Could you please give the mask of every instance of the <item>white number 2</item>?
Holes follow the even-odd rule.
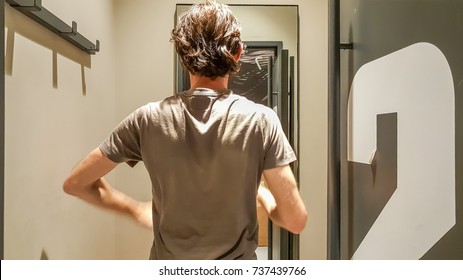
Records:
[[[455,194],[455,96],[451,70],[443,53],[434,45],[427,43],[417,43],[366,64],[355,75],[349,98],[348,161],[368,164],[371,156],[376,151],[376,118],[377,114],[397,113],[397,188],[354,253],[353,259],[419,259],[456,224]]]

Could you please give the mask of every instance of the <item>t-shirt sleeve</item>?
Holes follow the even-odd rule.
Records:
[[[266,114],[265,127],[264,131],[265,147],[264,169],[269,169],[277,167],[286,165],[292,162],[298,160],[286,136],[283,131],[279,118],[273,110],[269,108]]]
[[[140,130],[143,114],[143,107],[138,109],[125,118],[114,130],[104,142],[99,147],[102,153],[111,160],[118,163],[126,162],[129,166],[134,167],[140,160],[142,162],[140,138]]]

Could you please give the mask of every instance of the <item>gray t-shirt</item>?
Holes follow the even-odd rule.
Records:
[[[272,109],[250,101],[229,91],[220,93],[207,89],[197,89],[178,94],[159,102],[150,103],[136,110],[126,118],[100,146],[101,152],[114,162],[126,162],[133,167],[138,161],[143,161],[151,179],[153,199],[153,223],[154,239],[149,259],[254,259],[257,245],[258,231],[256,208],[256,194],[263,170],[289,164],[297,159],[282,130],[278,117]]]

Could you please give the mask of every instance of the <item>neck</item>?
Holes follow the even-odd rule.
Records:
[[[208,88],[219,92],[224,91],[228,89],[228,76],[224,77],[218,77],[214,79],[207,77],[190,74],[190,89],[201,88]]]

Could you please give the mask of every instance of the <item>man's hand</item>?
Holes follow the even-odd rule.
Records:
[[[278,167],[272,169],[268,169],[263,172],[269,190],[262,188],[260,196],[261,201],[268,212],[271,220],[276,224],[286,229],[295,234],[300,234],[305,227],[307,220],[307,212],[300,196],[294,176],[289,165]],[[270,195],[265,192],[269,191]]]
[[[267,214],[272,212],[276,207],[276,203],[275,199],[272,194],[267,187],[261,185],[258,189],[257,201],[261,204],[264,209],[266,210]]]
[[[152,213],[152,204],[151,200],[146,202],[139,202],[137,206],[134,214],[134,218],[138,223],[144,227],[151,229],[153,228]]]
[[[74,168],[69,176],[64,183],[63,188],[66,193],[73,195],[93,205],[114,211],[114,212],[127,215],[145,227],[149,228],[153,228],[152,219],[152,213],[151,202],[140,202],[109,186],[111,185],[102,177],[118,165],[103,155],[99,149],[95,149],[81,162]]]

